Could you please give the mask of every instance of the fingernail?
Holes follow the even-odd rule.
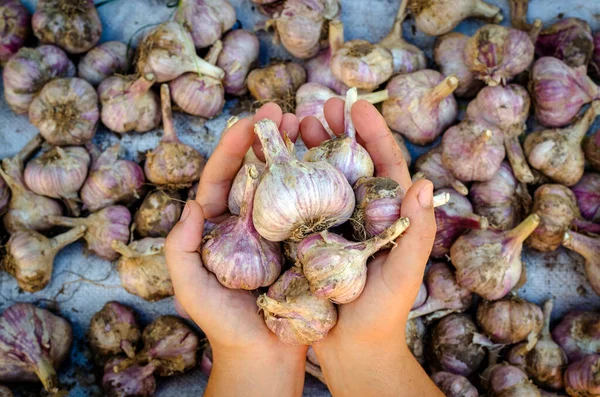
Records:
[[[429,209],[433,208],[433,185],[430,181],[419,191],[418,196],[418,201],[422,208]]]
[[[182,212],[179,222],[184,222],[189,215],[191,210],[190,211],[190,207],[189,202],[186,202],[186,204]]]

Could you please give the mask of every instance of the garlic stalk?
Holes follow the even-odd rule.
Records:
[[[586,236],[582,234],[571,231],[567,231],[564,235],[562,243],[563,246],[580,254],[584,258],[585,264],[585,272],[589,282],[596,294],[600,295],[600,238]]]

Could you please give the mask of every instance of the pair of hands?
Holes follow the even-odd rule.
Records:
[[[315,117],[307,117],[300,124],[295,114],[283,113],[279,106],[269,103],[260,108],[252,119],[242,119],[225,132],[203,171],[196,200],[187,203],[179,222],[168,236],[166,244],[166,257],[178,304],[205,332],[213,348],[213,369],[205,395],[302,395],[307,346],[289,346],[282,343],[266,326],[256,306],[256,297],[247,291],[226,289],[203,266],[198,250],[201,244],[204,220],[218,223],[228,217],[227,200],[232,181],[242,165],[245,154],[252,147],[259,158],[263,159],[260,143],[254,133],[254,123],[265,118],[272,119],[294,142],[300,134],[308,149],[330,138],[320,122]],[[432,385],[406,346],[405,333],[407,317],[418,291],[435,236],[436,226],[433,208],[433,185],[425,179],[412,184],[406,163],[382,116],[370,103],[361,100],[354,104],[351,113],[359,141],[371,155],[377,175],[395,179],[407,192],[400,212],[412,222],[409,228],[397,241],[397,245],[392,251],[377,254],[369,263],[367,284],[361,296],[352,303],[339,306],[338,322],[325,339],[313,346],[318,357],[330,390],[337,395],[359,395],[361,383],[369,395],[377,390],[379,395],[408,395],[407,384],[423,389]],[[333,132],[338,135],[344,133],[344,102],[334,97],[325,104],[325,116]],[[395,372],[396,383],[379,390],[375,384],[378,377],[387,377],[389,372]]]

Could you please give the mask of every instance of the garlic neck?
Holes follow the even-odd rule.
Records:
[[[343,23],[338,20],[332,20],[329,24],[328,40],[329,44],[329,53],[333,55],[339,49],[343,46],[344,42],[344,30]]]
[[[130,258],[138,258],[142,256],[141,254],[131,248],[127,245],[120,241],[114,240],[113,240],[111,244],[111,248],[115,251],[122,255],[123,257]]]
[[[600,100],[596,100],[592,102],[590,107],[584,114],[571,128],[571,133],[567,135],[571,140],[575,142],[579,145],[587,133],[587,132],[597,116],[600,114]]]
[[[431,109],[437,107],[439,103],[452,94],[458,87],[459,81],[457,77],[453,75],[447,77],[440,83],[423,96],[422,100],[422,104],[430,108]]]
[[[571,250],[576,252],[582,256],[588,261],[596,258],[597,255],[600,255],[600,239],[596,238],[589,237],[572,231],[566,231],[563,237],[562,245]]]
[[[135,96],[146,94],[151,88],[155,82],[155,77],[153,73],[148,73],[142,76],[141,76],[131,83],[129,91]]]
[[[219,56],[223,49],[223,44],[221,40],[217,40],[210,49],[208,53],[205,57],[205,61],[212,65],[216,65]]]
[[[398,237],[409,227],[410,223],[409,219],[405,217],[401,217],[390,226],[390,227],[380,234],[368,240],[363,243],[357,243],[365,246],[363,251],[363,255],[367,258],[380,250],[386,245]]]
[[[398,12],[395,20],[391,30],[385,38],[381,40],[379,44],[384,47],[388,49],[394,48],[398,46],[398,43],[404,42],[403,37],[402,25],[405,19],[407,14],[406,10],[408,2],[408,0],[402,0],[400,4]]]
[[[12,193],[12,197],[16,197],[26,190],[21,174],[15,171],[15,166],[11,159],[4,159],[0,168],[0,177],[2,177],[10,189]]]
[[[509,0],[510,6],[511,20],[512,26],[517,29],[524,30],[528,30],[528,25],[526,21],[527,17],[529,2],[531,0]]]
[[[196,55],[194,49],[193,64],[194,68],[190,72],[196,72],[200,76],[204,75],[210,77],[214,78],[218,80],[222,80],[225,76],[225,72],[220,68],[206,61],[200,57]]]
[[[72,227],[83,225],[85,226],[86,220],[85,218],[73,218],[62,216],[58,216],[50,215],[52,216],[45,216],[49,223],[59,226]]]
[[[173,123],[172,108],[170,92],[168,84],[161,84],[161,105],[163,126],[164,134],[160,142],[169,143],[175,143],[179,142]]]
[[[95,171],[106,166],[107,167],[112,167],[118,160],[120,152],[120,145],[118,143],[108,148],[103,152],[100,155],[92,165],[91,171]]]
[[[82,237],[87,229],[84,225],[80,225],[73,228],[67,232],[50,239],[50,245],[55,252],[57,252],[66,246],[72,243]]]
[[[532,43],[534,44],[536,43],[541,32],[543,28],[543,24],[541,20],[539,19],[535,19],[528,32],[528,35]]]
[[[489,20],[489,23],[493,23],[497,24],[503,20],[502,12],[500,8],[492,5],[482,0],[475,0],[475,1],[471,10],[470,16]]]
[[[275,164],[281,164],[288,163],[294,160],[289,148],[285,143],[276,124],[272,121],[268,119],[264,119],[255,124],[254,129],[261,142],[266,160],[268,166]]]
[[[384,90],[383,90],[371,93],[358,95],[358,99],[364,100],[372,104],[374,104],[382,102],[388,99],[389,99],[389,93],[387,89],[386,89]]]
[[[30,156],[38,149],[42,142],[42,137],[38,134],[30,140],[16,155],[13,159],[21,164],[21,167]]]
[[[552,299],[548,299],[544,304],[543,311],[544,317],[544,321],[542,330],[540,334],[540,335],[545,338],[550,337],[550,324],[551,316],[553,308],[553,301]]]
[[[346,96],[344,113],[345,127],[345,134],[355,142],[356,136],[356,130],[352,120],[351,109],[354,104],[358,99],[358,95],[357,90],[354,86],[347,91]]]
[[[532,232],[536,229],[540,222],[540,217],[535,213],[530,215],[523,221],[513,229],[507,232],[506,236],[513,241],[513,244],[518,245],[522,244]]]
[[[254,197],[259,180],[259,173],[255,165],[252,164],[247,166],[246,181],[239,215],[240,219],[244,220],[247,224],[251,225],[253,224],[252,215],[254,201]]]
[[[453,223],[458,226],[464,228],[485,230],[489,227],[489,223],[487,218],[478,215],[474,213],[471,213],[461,216],[455,221]]]

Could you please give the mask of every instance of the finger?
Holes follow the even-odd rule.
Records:
[[[363,145],[370,155],[374,164],[377,176],[388,177],[396,181],[406,190],[411,186],[411,180],[406,162],[400,149],[390,131],[383,117],[373,105],[364,100],[360,100],[352,106],[352,119],[358,135],[363,138]]]
[[[300,133],[303,141],[309,150],[310,149],[319,145],[324,141],[330,139],[330,136],[325,129],[320,121],[316,117],[312,116],[306,116],[300,124]]]
[[[338,98],[331,98],[325,102],[324,108],[324,112],[325,118],[328,124],[332,131],[336,135],[340,135],[344,133],[344,109],[345,103],[342,99]]]
[[[204,212],[204,216],[209,220],[213,221],[218,217],[227,212],[227,201],[232,182],[241,166],[245,155],[251,146],[254,139],[253,122],[248,119],[241,119],[230,128],[223,133],[219,143],[207,163],[200,180],[196,201],[201,205]]]
[[[274,103],[267,103],[260,108],[252,118],[252,125],[264,119],[269,119],[276,123],[280,128],[283,118],[283,114],[280,106]],[[260,160],[264,162],[265,158],[263,153],[261,144],[258,136],[254,135],[254,140],[252,146],[256,155]]]
[[[427,180],[420,180],[410,187],[402,203],[401,216],[410,218],[410,225],[403,235],[396,240],[397,245],[392,249],[384,265],[384,277],[392,289],[405,292],[410,291],[416,295],[422,281],[425,267],[432,249],[436,231],[436,223],[433,206],[433,184]]]
[[[297,138],[299,134],[299,126],[300,124],[297,116],[291,113],[287,113],[283,115],[280,127],[279,128],[282,134],[286,134],[292,142],[296,142]]]

